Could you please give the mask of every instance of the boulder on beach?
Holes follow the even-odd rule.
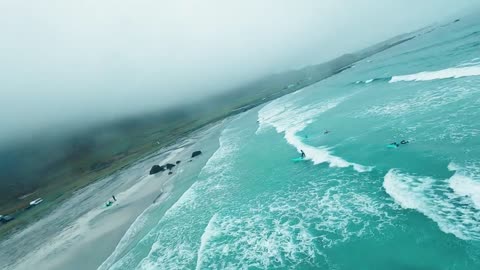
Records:
[[[177,165],[181,163],[181,161],[179,160],[177,161],[176,162]]]
[[[200,151],[195,151],[193,152],[191,157],[193,158],[202,154],[202,152]]]
[[[150,171],[150,175],[155,174],[159,172],[165,171],[165,166],[154,165],[154,167],[153,165]]]
[[[176,165],[169,163],[168,163],[164,166],[169,170],[170,170],[174,167],[176,166]]]

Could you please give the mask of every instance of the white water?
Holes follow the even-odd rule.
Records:
[[[468,166],[464,168],[452,162],[449,164],[448,169],[451,171],[455,171],[455,174],[450,178],[449,185],[456,194],[467,197],[471,199],[473,204],[476,208],[480,210],[480,173],[477,166],[475,164]]]
[[[216,236],[218,235],[218,231],[215,230],[215,223],[218,215],[217,214],[217,213],[212,216],[212,217],[205,228],[204,232],[201,237],[200,245],[198,249],[197,258],[196,268],[197,270],[202,269],[203,256],[208,243],[211,240]]]
[[[480,240],[480,207],[479,200],[480,182],[467,176],[462,171],[466,169],[453,164],[448,166],[459,170],[450,178],[445,180],[439,180],[428,177],[417,176],[404,173],[396,169],[392,169],[385,175],[383,186],[386,192],[403,208],[416,210],[436,222],[440,229],[444,232],[453,234],[460,239],[469,240]]]
[[[392,83],[404,81],[428,81],[441,79],[456,78],[468,77],[473,76],[480,76],[480,66],[467,66],[465,67],[454,67],[436,71],[426,71],[413,74],[397,76],[393,76],[389,82]]]

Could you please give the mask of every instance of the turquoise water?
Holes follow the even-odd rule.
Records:
[[[142,228],[133,239],[125,239],[101,269],[394,269],[480,269],[480,21],[466,18],[460,22],[439,27],[408,42],[358,63],[350,70],[231,119],[219,139],[219,147],[184,194],[170,207],[148,212],[155,220]],[[395,149],[387,148],[388,143],[405,139],[411,142]],[[292,162],[301,148],[309,159],[304,162]]]

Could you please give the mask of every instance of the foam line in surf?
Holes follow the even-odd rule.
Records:
[[[411,81],[428,81],[441,79],[458,78],[474,76],[480,76],[480,66],[476,66],[454,67],[436,71],[426,71],[413,74],[397,76],[393,76],[389,82],[392,83],[406,81],[404,82]]]
[[[462,167],[452,162],[449,164],[448,169],[451,171],[455,171],[454,175],[450,178],[449,185],[452,190],[457,194],[461,196],[469,197],[476,208],[480,210],[480,173],[475,165],[471,166]]]
[[[449,168],[456,168],[454,175],[448,179],[440,180],[429,177],[412,175],[400,171],[396,169],[392,169],[385,175],[383,186],[385,190],[394,200],[399,205],[403,208],[416,210],[437,223],[440,230],[446,233],[450,233],[463,240],[480,240],[480,210],[479,198],[476,192],[480,191],[480,182],[473,178],[468,176],[465,172],[465,168],[450,164]]]
[[[356,171],[360,172],[364,172],[371,171],[374,167],[365,166],[358,164],[349,162],[339,157],[332,155],[330,151],[326,148],[320,148],[311,146],[301,141],[301,139],[296,136],[296,129],[292,129],[285,132],[285,137],[288,143],[295,147],[298,151],[302,150],[305,152],[307,159],[311,160],[315,165],[323,163],[328,163],[330,167],[341,167],[339,168],[353,167]]]
[[[202,265],[204,252],[208,244],[208,242],[218,235],[218,231],[216,231],[215,226],[215,222],[217,218],[217,214],[214,214],[208,223],[205,229],[203,235],[202,233],[200,244],[197,255],[197,259],[196,268],[197,270],[202,269]]]

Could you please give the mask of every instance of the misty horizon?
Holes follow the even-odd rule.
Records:
[[[179,2],[129,1],[120,3],[88,1],[80,3],[61,3],[53,1],[34,2],[24,7],[22,3],[0,3],[0,59],[0,71],[2,95],[0,106],[2,132],[0,142],[8,142],[47,130],[61,133],[63,129],[77,128],[187,105],[240,87],[265,76],[327,61],[344,54],[357,51],[397,35],[460,16],[477,4],[473,1],[465,0],[453,4],[448,1],[429,1],[379,4],[374,1],[306,1],[301,2],[286,1],[281,4],[271,1],[261,2],[225,3],[221,1],[199,2]],[[402,15],[408,12],[410,18],[406,23]]]

